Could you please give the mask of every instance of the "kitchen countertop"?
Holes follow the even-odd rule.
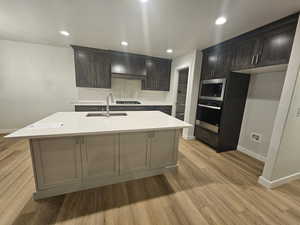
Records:
[[[141,103],[142,104],[122,104],[110,103],[111,106],[172,106],[173,104],[169,102],[155,101],[149,101],[134,99],[116,99],[116,101],[137,101]],[[95,101],[81,100],[82,101],[77,101],[72,103],[76,106],[85,106],[83,105],[90,106],[106,106],[106,100]]]
[[[4,137],[9,138],[42,138],[51,137],[74,136],[91,135],[111,133],[133,132],[157,130],[173,129],[188,128],[193,126],[159,111],[131,111],[127,112],[127,116],[105,117],[85,117],[89,113],[96,113],[94,112],[58,112],[37,122],[10,134]],[[55,127],[59,125],[61,127]]]

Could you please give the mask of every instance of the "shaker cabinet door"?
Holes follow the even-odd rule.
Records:
[[[153,168],[161,168],[166,166],[175,164],[177,159],[176,152],[177,154],[176,143],[176,131],[174,130],[167,130],[165,131],[157,131],[153,133],[153,137],[151,139],[150,161],[150,167]]]
[[[242,40],[240,41],[233,46],[235,53],[233,64],[233,67],[232,65],[234,71],[251,68],[256,66],[255,63],[255,56],[257,55],[259,46],[259,39],[257,38],[250,38],[252,39]]]
[[[93,71],[95,71],[93,65],[93,53],[82,49],[74,49],[75,66],[76,82],[76,86],[79,87],[96,87],[97,79],[97,74]]]
[[[79,87],[103,88],[111,88],[111,59],[109,51],[93,49],[84,47],[72,46],[74,50],[75,71],[76,77],[76,86]]]
[[[144,132],[146,133],[128,133],[120,134],[120,172],[121,174],[128,173],[148,168],[149,140],[148,133]]]
[[[293,44],[295,32],[296,30],[296,24],[291,24],[291,25],[283,27],[279,29],[274,30],[270,32],[265,33],[262,37],[261,42],[261,53],[260,53],[258,62],[259,66],[264,66],[284,64],[288,64]]]
[[[205,52],[203,57],[202,72],[202,80],[211,79],[215,78],[214,77],[215,71],[216,73],[216,68],[218,60],[218,52],[214,50],[207,52]]]
[[[170,82],[171,64],[171,60],[166,59],[154,58],[147,58],[146,61],[146,68],[147,72],[146,79],[142,81],[142,90],[146,90],[169,91],[170,87]]]
[[[41,190],[52,187],[57,186],[81,182],[81,167],[80,144],[79,139],[75,137],[65,137],[61,138],[55,138],[32,140],[32,149],[35,161],[37,182],[38,189]]]
[[[82,145],[83,172],[84,179],[106,177],[111,177],[119,175],[119,167],[118,163],[119,155],[118,134],[110,134],[108,135],[103,135],[87,136],[83,138]]]
[[[213,73],[213,79],[220,78],[226,78],[230,72],[231,70],[233,55],[233,50],[231,46],[223,46],[225,47],[221,47],[218,51],[217,62],[215,69],[215,70]]]

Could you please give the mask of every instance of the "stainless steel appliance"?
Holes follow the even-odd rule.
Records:
[[[201,84],[200,95],[200,99],[212,100],[219,101],[223,101],[225,90],[226,83],[226,79],[211,79],[209,80],[203,80]]]
[[[222,111],[222,102],[218,101],[204,100],[200,100],[197,107],[197,116],[196,125],[211,131],[215,133],[219,133],[219,128],[221,119]]]

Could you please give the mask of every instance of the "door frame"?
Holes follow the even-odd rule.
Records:
[[[188,79],[187,88],[189,85],[189,80],[191,73],[191,65],[189,64],[184,64],[186,65],[182,65],[176,68],[175,69],[175,87],[174,106],[172,112],[172,116],[176,117],[177,103],[178,92],[179,80],[179,71],[186,69],[188,69]],[[184,121],[186,121],[187,111],[187,97],[189,96],[186,96],[185,103],[185,110]]]

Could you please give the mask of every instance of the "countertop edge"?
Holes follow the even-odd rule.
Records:
[[[79,136],[99,135],[111,134],[118,133],[126,133],[145,132],[150,131],[165,130],[169,130],[176,129],[174,130],[188,128],[194,127],[192,125],[188,125],[186,126],[177,126],[169,127],[153,128],[149,128],[126,130],[119,130],[103,131],[85,132],[67,133],[59,134],[41,135],[21,136],[10,136],[10,134],[9,134],[3,137],[5,138],[12,139],[34,139],[49,138],[53,138]]]

